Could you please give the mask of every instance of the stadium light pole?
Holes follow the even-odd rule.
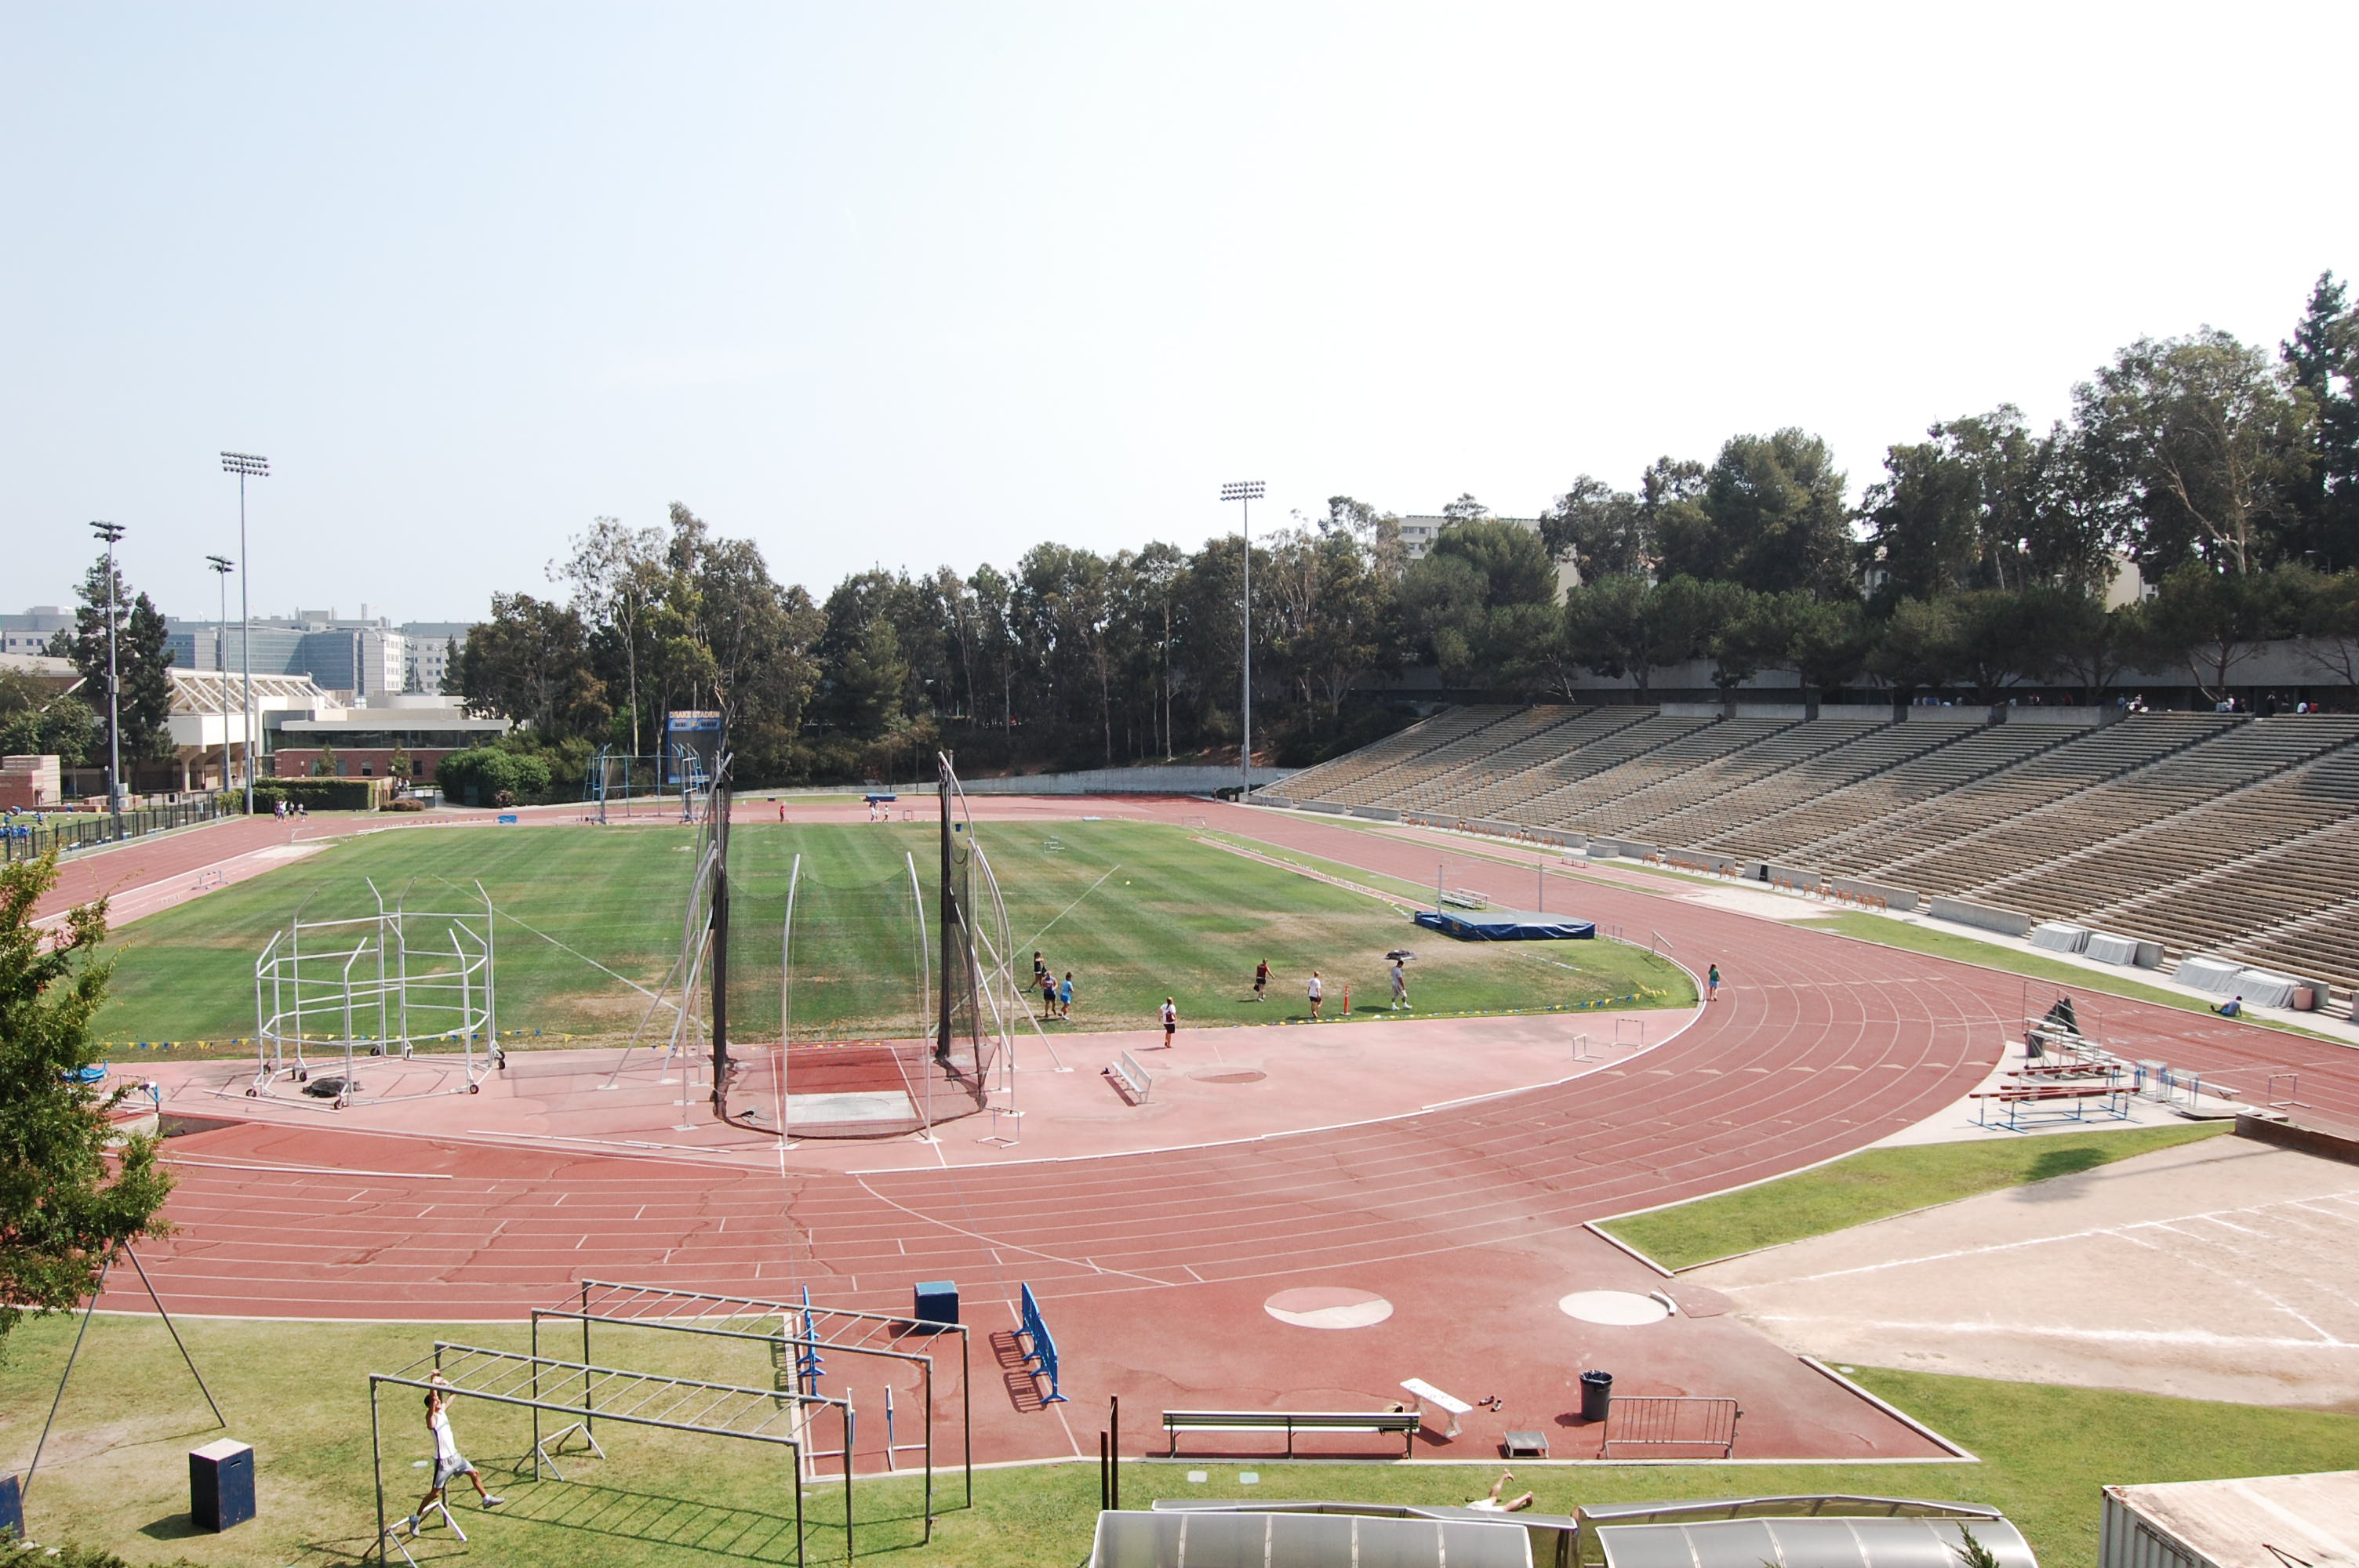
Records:
[[[258,455],[223,451],[221,455],[223,470],[239,477],[240,514],[241,635],[241,660],[243,675],[243,737],[245,742],[243,771],[245,811],[249,816],[254,812],[255,729],[251,679],[249,594],[250,567],[246,524],[246,479],[269,476],[269,460]]]
[[[89,527],[106,545],[109,730],[110,756],[108,773],[109,802],[117,841],[123,838],[119,731],[119,683],[117,668],[116,634],[117,605],[114,547],[126,530],[110,522],[92,521]]]
[[[205,558],[209,568],[216,573],[220,589],[220,611],[216,625],[216,658],[217,687],[223,727],[223,763],[220,787],[224,794],[230,787],[230,735],[226,677],[226,577],[234,568],[233,562],[219,555],[208,555]]]
[[[1240,802],[1248,798],[1251,793],[1251,649],[1250,502],[1266,494],[1264,481],[1227,482],[1221,489],[1222,502],[1236,501],[1242,504],[1244,547],[1241,785]]]

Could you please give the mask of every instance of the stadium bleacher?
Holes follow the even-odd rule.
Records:
[[[2111,723],[2019,708],[1991,723],[1980,710],[1832,711],[1807,720],[1765,714],[1719,718],[1612,705],[1456,708],[1288,781],[1288,797],[1579,831],[1960,898],[2038,919],[2068,921],[2161,946],[2168,961],[2199,952],[2277,969],[2348,992],[2359,987],[2359,718],[2115,713]]]

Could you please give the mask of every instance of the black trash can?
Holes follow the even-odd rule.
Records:
[[[1608,1419],[1612,1398],[1613,1374],[1604,1371],[1593,1370],[1581,1373],[1581,1419],[1586,1422],[1602,1422]]]

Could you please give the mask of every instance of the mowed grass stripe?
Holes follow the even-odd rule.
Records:
[[[1274,1022],[1308,1016],[1305,986],[1314,968],[1325,977],[1328,1017],[1340,1015],[1346,985],[1358,1018],[1388,1013],[1387,950],[1413,949],[1412,999],[1421,1012],[1529,1011],[1637,998],[1636,1005],[1690,1005],[1693,988],[1681,970],[1642,950],[1607,942],[1462,945],[1418,929],[1388,904],[1294,871],[1234,856],[1167,825],[1104,822],[987,829],[984,839],[1006,902],[1019,980],[1038,946],[1055,974],[1076,976],[1071,1029],[1149,1028],[1164,995],[1176,997],[1185,1025]],[[619,1039],[639,1022],[648,1000],[679,954],[694,835],[683,827],[571,827],[372,834],[136,923],[117,933],[114,999],[98,1025],[114,1042],[234,1040],[254,1033],[254,958],[299,906],[308,920],[372,914],[368,883],[415,908],[463,909],[479,881],[497,907],[499,1024],[556,1035]],[[740,1038],[777,1037],[781,925],[794,857],[803,857],[796,903],[795,1037],[876,1038],[919,1031],[920,900],[928,934],[938,915],[938,841],[930,823],[740,827],[733,831],[731,1010]],[[1251,1001],[1252,969],[1266,957],[1274,970],[1268,1001]]]

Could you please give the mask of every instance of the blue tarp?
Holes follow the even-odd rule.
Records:
[[[1464,940],[1503,941],[1594,938],[1595,924],[1542,913],[1505,910],[1475,911],[1418,911],[1413,917],[1415,924]]]

